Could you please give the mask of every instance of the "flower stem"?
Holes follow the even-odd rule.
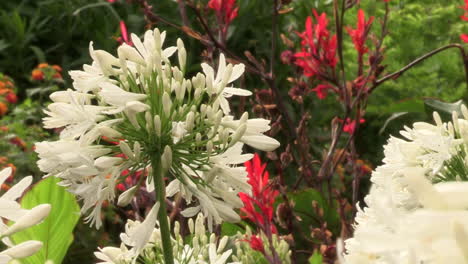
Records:
[[[155,195],[156,199],[160,204],[160,208],[158,214],[158,218],[163,251],[164,256],[165,264],[174,264],[174,259],[172,251],[172,245],[167,213],[165,199],[165,185],[163,177],[163,171],[161,163],[159,159],[153,156],[151,163],[153,170],[153,178],[155,186]]]

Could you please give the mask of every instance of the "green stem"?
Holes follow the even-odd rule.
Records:
[[[161,235],[162,245],[165,262],[165,264],[174,264],[174,259],[172,251],[172,246],[170,230],[169,226],[165,200],[165,193],[166,193],[162,167],[159,158],[153,157],[151,163],[153,170],[153,178],[155,186],[155,193],[156,199],[160,204],[158,215],[159,226]]]

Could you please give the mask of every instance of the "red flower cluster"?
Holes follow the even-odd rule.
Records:
[[[243,214],[242,217],[250,220],[262,231],[266,234],[278,233],[273,221],[274,203],[279,191],[274,189],[269,180],[269,175],[268,171],[265,171],[266,164],[262,164],[259,156],[255,153],[253,160],[245,163],[246,169],[248,173],[248,182],[252,187],[252,193],[251,195],[244,193],[239,193],[240,199],[244,202],[244,207],[240,209]],[[263,243],[259,237],[253,235],[248,240],[254,250],[263,251]]]
[[[226,25],[230,24],[237,16],[238,14],[238,7],[236,7],[236,0],[210,0],[208,4],[209,8],[214,10],[219,21],[224,23]]]
[[[356,126],[356,120],[352,120],[349,118],[347,118],[345,123],[343,127],[343,132],[347,133],[351,135],[354,134]],[[362,117],[359,121],[360,125],[361,124],[365,123],[365,119],[363,118]],[[343,122],[342,120],[339,121]]]
[[[355,47],[355,48],[360,56],[364,56],[363,55],[368,52],[368,47],[366,46],[366,42],[371,26],[373,22],[374,18],[372,15],[366,23],[364,11],[361,8],[358,12],[358,16],[357,20],[356,29],[354,29],[350,27],[347,28],[348,33],[351,37]]]
[[[323,13],[319,16],[315,9],[313,12],[317,23],[315,25],[311,16],[307,18],[305,26],[306,27],[305,31],[299,34],[301,39],[302,51],[295,54],[296,59],[295,64],[303,69],[305,76],[310,77],[315,76],[320,79],[328,79],[329,71],[334,69],[338,61],[336,54],[337,44],[336,35],[331,36],[327,28],[328,24],[328,20],[325,13]]]
[[[464,14],[461,17],[462,20],[467,21],[468,21],[468,0],[464,0],[465,5],[461,7],[460,8],[464,10]],[[463,34],[459,36],[463,42],[468,43],[468,36],[467,34]]]
[[[0,116],[1,116],[5,115],[8,111],[8,104],[16,104],[18,100],[17,96],[15,92],[16,88],[14,84],[14,81],[8,76],[1,73],[0,74]]]

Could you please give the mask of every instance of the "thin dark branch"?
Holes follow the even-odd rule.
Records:
[[[376,81],[374,87],[371,88],[374,89],[386,81],[392,79],[394,80],[398,78],[407,71],[418,64],[435,55],[443,51],[453,48],[459,49],[461,56],[462,56],[465,70],[465,75],[468,88],[468,64],[467,55],[462,45],[456,43],[452,43],[429,52],[422,56],[416,59],[404,67],[397,71],[393,73],[387,75]]]

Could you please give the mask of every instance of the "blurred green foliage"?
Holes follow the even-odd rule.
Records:
[[[0,121],[1,125],[8,126],[10,131],[1,135],[4,140],[0,144],[0,151],[16,163],[19,175],[41,175],[34,163],[37,158],[33,151],[20,151],[7,142],[11,137],[19,136],[31,150],[33,143],[53,136],[55,132],[43,130],[40,126],[41,112],[46,102],[38,99],[30,91],[38,86],[30,80],[31,71],[38,63],[45,62],[60,65],[64,71],[64,82],[62,89],[72,86],[67,71],[81,68],[82,64],[90,62],[88,47],[92,40],[96,49],[113,50],[119,45],[115,38],[120,37],[119,20],[125,20],[129,31],[141,35],[145,30],[146,22],[139,7],[123,0],[111,4],[104,0],[2,0],[0,4],[0,71],[9,75],[16,81],[21,104]],[[357,138],[358,152],[362,158],[377,166],[382,159],[382,146],[390,134],[396,135],[403,125],[427,118],[423,98],[436,98],[451,102],[468,97],[463,65],[458,50],[447,50],[414,67],[395,81],[391,80],[378,87],[368,101],[365,123]],[[390,73],[398,70],[420,56],[443,45],[460,42],[459,35],[468,32],[468,23],[460,20],[462,0],[453,1],[441,0],[390,0],[391,12],[389,24],[389,35],[384,42],[386,71]],[[309,129],[311,135],[310,152],[314,159],[320,160],[329,141],[331,119],[342,114],[342,109],[333,96],[321,101],[312,92],[305,97],[303,106],[289,98],[288,91],[294,86],[286,79],[296,74],[294,67],[282,64],[279,58],[282,51],[290,49],[279,40],[275,56],[277,62],[274,66],[281,95],[294,121],[298,121],[306,108],[312,113]],[[236,0],[240,7],[239,14],[230,27],[227,45],[232,52],[241,56],[246,51],[251,52],[267,69],[271,51],[272,32],[271,27],[272,1],[258,0]],[[76,236],[64,263],[91,263],[93,259],[92,253],[98,245],[114,244],[121,226],[115,226],[111,214],[103,231],[95,231],[80,222],[77,228],[80,235]],[[284,8],[292,8],[291,11],[279,16],[279,31],[295,43],[295,50],[300,48],[297,32],[303,31],[306,17],[312,15],[312,8],[328,13],[332,27],[332,0],[294,0]],[[200,70],[199,64],[202,59],[211,60],[204,56],[204,46],[175,29],[161,23],[153,25],[168,31],[167,43],[175,43],[175,38],[180,37],[185,41],[188,57],[189,73]],[[181,24],[177,3],[171,0],[151,0],[154,12],[174,23]],[[366,18],[371,15],[377,17],[372,30],[378,35],[380,30],[379,22],[384,14],[382,0],[361,0],[361,6],[366,12]],[[345,49],[346,71],[350,80],[356,71],[356,53],[349,37],[345,34]],[[246,74],[241,84],[254,92],[268,88],[257,75]],[[300,193],[291,194],[303,213],[309,207],[308,201],[303,199]],[[188,7],[187,14],[192,28],[203,33],[193,11]],[[355,27],[357,6],[346,14],[345,24]],[[314,218],[303,214],[304,224],[298,232],[309,234],[308,225]],[[286,182],[295,182],[297,169],[289,168],[284,172],[287,176]],[[326,210],[327,217],[333,220],[332,229],[339,229],[335,211]],[[212,11],[205,8],[202,14],[213,26],[216,22]],[[411,112],[387,122],[388,118],[399,112]],[[245,105],[252,106],[256,103],[256,97],[250,97]],[[310,263],[318,263],[322,260],[316,257],[310,259]],[[209,0],[198,0],[202,7]],[[234,104],[240,104],[239,98],[233,98]],[[284,146],[288,143],[279,138]],[[325,209],[325,203],[319,205]]]

